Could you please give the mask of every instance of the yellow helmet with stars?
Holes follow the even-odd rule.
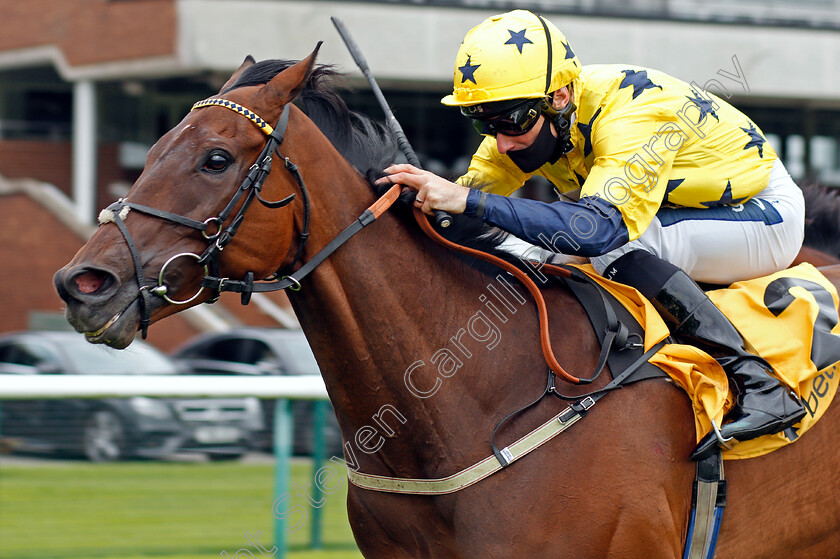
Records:
[[[516,10],[490,17],[467,33],[457,55],[454,74],[454,92],[441,100],[444,105],[463,106],[515,99],[538,98],[569,84],[581,72],[581,66],[563,34],[557,27],[540,16],[525,10]],[[550,80],[547,70],[551,67]]]

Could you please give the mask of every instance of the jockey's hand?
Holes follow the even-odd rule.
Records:
[[[450,213],[459,214],[465,211],[469,188],[451,182],[430,172],[422,170],[410,164],[395,164],[383,170],[388,175],[377,180],[375,184],[400,184],[417,192],[414,205],[430,216],[434,210],[442,210]]]

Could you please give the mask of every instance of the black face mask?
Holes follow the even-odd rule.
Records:
[[[507,154],[517,167],[527,173],[531,173],[535,171],[548,162],[555,163],[564,152],[564,146],[565,142],[561,142],[561,138],[556,137],[552,134],[550,122],[548,118],[544,118],[541,130],[531,145],[523,149],[512,151],[508,151]]]

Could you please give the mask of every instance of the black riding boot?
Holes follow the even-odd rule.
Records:
[[[685,272],[645,251],[634,251],[618,259],[605,273],[612,271],[614,279],[632,285],[648,297],[668,324],[672,333],[677,339],[693,344],[714,356],[726,372],[736,401],[734,406],[725,419],[730,420],[720,428],[720,435],[725,440],[743,441],[784,430],[799,422],[806,415],[806,410],[796,395],[772,375],[772,367],[763,359],[746,351],[741,335],[728,319]],[[712,431],[701,440],[691,455],[691,460],[700,460],[712,454],[719,444],[718,436]],[[634,280],[645,282],[644,288],[629,282]]]

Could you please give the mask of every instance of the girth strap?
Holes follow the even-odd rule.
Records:
[[[585,311],[602,347],[613,344],[613,349],[606,358],[611,371],[621,371],[626,369],[635,358],[637,349],[643,347],[644,330],[628,310],[608,292],[584,273],[575,268],[569,267],[572,277],[562,280],[564,284],[576,297]],[[627,382],[633,382],[647,378],[668,376],[661,369],[650,363],[644,363]]]
[[[590,382],[598,376],[605,365],[609,356],[620,354],[622,349],[632,347],[636,350],[624,353],[623,368],[610,361],[614,379],[602,388],[578,397],[566,408],[548,421],[510,445],[499,450],[495,442],[496,433],[508,419],[536,405],[547,395],[554,395],[564,399],[570,399],[558,393],[555,387],[555,374],[549,360],[548,382],[542,394],[531,403],[503,418],[494,429],[491,441],[493,455],[448,477],[435,479],[397,478],[363,473],[348,469],[348,478],[351,483],[361,488],[378,491],[409,494],[436,495],[451,493],[469,486],[506,467],[564,431],[579,421],[600,398],[626,383],[647,378],[666,376],[658,369],[647,362],[666,342],[660,342],[639,356],[643,331],[634,333],[639,339],[640,344],[628,343],[631,334],[616,313],[621,313],[627,323],[636,324],[634,320],[620,304],[611,304],[603,290],[586,276],[573,268],[545,266],[552,275],[561,277],[570,288],[576,283],[581,284],[572,292],[579,297],[588,312],[594,294],[603,310],[606,327],[602,327],[598,311],[589,314],[603,347],[596,371],[590,378],[579,379],[572,377],[576,382]],[[440,244],[491,262],[510,271],[527,286],[534,296],[540,313],[541,337],[548,337],[547,320],[543,324],[545,304],[541,293],[532,280],[517,268],[500,259],[448,241],[434,231],[423,214],[415,209],[415,217],[425,232]],[[647,364],[648,370],[638,374]]]
[[[667,377],[666,373],[646,360],[638,360],[643,347],[644,329],[616,299],[598,284],[577,269],[570,268],[571,278],[558,278],[577,297],[588,316],[601,345],[599,360],[594,373],[588,378],[580,380],[583,384],[592,382],[599,376],[608,363],[614,374],[614,380],[604,388],[594,391],[587,395],[568,397],[559,393],[554,386],[555,375],[549,371],[548,385],[542,394],[536,400],[503,418],[494,429],[491,441],[491,447],[498,460],[505,466],[508,459],[504,450],[499,450],[495,443],[496,435],[503,424],[513,417],[536,405],[547,395],[554,395],[565,400],[577,400],[577,405],[583,405],[588,401],[591,405],[608,391],[623,385],[650,378]],[[584,407],[582,414],[589,407]]]
[[[452,475],[442,478],[433,479],[399,478],[362,473],[348,468],[348,480],[358,487],[370,490],[394,493],[428,495],[441,495],[455,492],[470,486],[495,473],[538,448],[579,421],[598,400],[611,390],[620,386],[639,366],[645,362],[662,347],[664,342],[660,342],[642,355],[626,370],[620,374],[607,386],[573,403],[539,427],[522,437],[512,444],[500,450],[493,445],[494,454]],[[546,390],[537,401],[541,400],[553,387],[553,373],[549,373],[549,380]]]
[[[693,487],[692,506],[683,559],[712,559],[714,555],[723,512],[726,502],[726,482],[724,478],[723,462],[719,451],[707,458],[697,462],[697,472]]]
[[[626,325],[618,319],[615,308],[608,300],[604,290],[595,284],[586,276],[577,270],[571,269],[571,278],[562,278],[565,284],[579,300],[594,326],[598,335],[601,346],[601,350],[598,363],[593,374],[588,378],[581,378],[579,383],[584,384],[591,383],[600,375],[607,363],[609,357],[618,353],[630,347],[643,347],[643,339],[644,331],[636,335],[638,342],[629,341],[630,333]],[[593,316],[597,313],[601,320]]]

